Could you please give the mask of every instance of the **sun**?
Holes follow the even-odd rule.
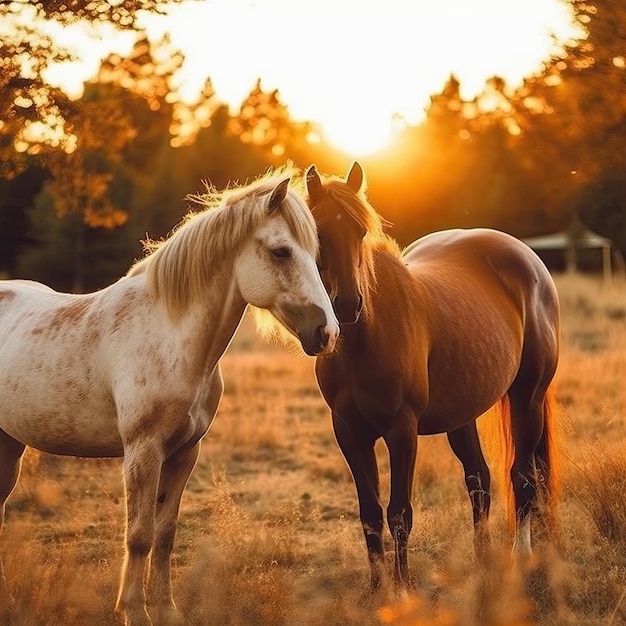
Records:
[[[392,137],[392,127],[391,118],[387,118],[387,115],[379,116],[372,116],[368,113],[367,115],[345,115],[341,117],[333,116],[325,120],[320,120],[324,136],[330,145],[352,157],[366,156],[382,150],[389,145]]]

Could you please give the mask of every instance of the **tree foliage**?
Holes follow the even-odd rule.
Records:
[[[22,170],[28,161],[26,153],[33,155],[45,153],[45,148],[58,148],[64,134],[63,119],[72,113],[71,101],[63,92],[46,84],[42,77],[42,73],[50,62],[66,60],[70,55],[65,50],[55,46],[51,39],[29,23],[22,23],[11,12],[12,5],[0,5],[0,20],[5,20],[5,31],[0,39],[0,175],[6,178],[14,176]],[[47,129],[47,141],[41,142],[43,129]]]
[[[583,184],[580,194],[576,199],[575,208],[583,223],[600,234],[610,239],[626,258],[626,177],[623,170],[616,172],[605,170],[600,174],[592,181]]]
[[[185,60],[167,39],[153,43],[140,33],[129,56],[110,55],[76,101],[46,85],[41,73],[48,63],[68,56],[30,22],[24,19],[14,36],[3,39],[0,101],[0,271],[40,279],[65,289],[96,289],[123,273],[140,251],[140,238],[165,236],[187,211],[186,194],[202,190],[203,181],[219,188],[250,179],[289,160],[304,169],[312,163],[328,173],[344,173],[351,159],[322,142],[323,133],[311,122],[295,122],[277,90],[265,91],[259,78],[235,113],[217,98],[210,77],[195,102],[182,102],[175,91],[174,79]],[[514,91],[500,77],[493,77],[475,99],[463,100],[459,81],[453,76],[433,95],[423,124],[404,128],[386,150],[363,159],[372,203],[393,225],[392,233],[402,245],[440,228],[484,226],[499,228],[521,237],[563,230],[578,214],[587,225],[621,243],[625,221],[623,172],[626,113],[623,36],[626,32],[626,0],[591,4],[576,0],[571,3],[588,35],[545,64],[545,70]],[[110,22],[124,28],[136,28],[137,9],[158,10],[158,2],[94,2],[63,3],[54,2],[0,4],[0,18],[33,10],[39,20]],[[44,124],[51,129],[45,141],[36,132]]]
[[[59,89],[50,86],[42,76],[51,63],[70,60],[73,56],[67,49],[47,35],[43,25],[49,20],[66,25],[81,21],[92,25],[111,24],[120,29],[136,29],[139,11],[160,12],[164,4],[157,0],[120,0],[116,2],[101,0],[44,1],[36,2],[17,0],[0,3],[0,144],[0,175],[4,177],[15,176],[29,162],[25,155],[37,156],[43,159],[67,142],[66,126],[77,114],[69,98]],[[173,3],[181,0],[169,0]]]
[[[584,129],[580,144],[581,161],[584,172],[582,193],[578,203],[578,213],[584,223],[613,240],[626,255],[626,206],[624,193],[626,189],[626,145],[624,141],[626,130],[626,52],[624,45],[626,34],[626,2],[622,0],[597,2],[595,8],[576,0],[575,5],[583,16],[588,17],[588,35],[584,49],[573,55],[573,59],[581,68],[579,73],[585,75],[585,81],[580,74],[576,82],[584,108],[582,114]]]
[[[290,133],[291,122],[287,108],[280,100],[278,90],[270,92],[264,92],[261,85],[261,79],[258,79],[254,87],[241,105],[239,115],[231,120],[231,126],[232,132],[240,137],[243,142],[272,149],[274,153],[282,154]]]
[[[62,23],[72,23],[79,19],[94,23],[101,23],[112,24],[121,29],[135,29],[138,13],[142,11],[153,12],[162,12],[165,3],[161,0],[117,0],[113,2],[106,0],[58,0],[44,0],[32,2],[28,0],[14,0],[9,4],[16,5],[7,9],[18,12],[25,5],[32,7],[36,10],[38,19],[55,20]],[[170,5],[182,0],[166,0]]]
[[[127,113],[123,111],[113,91],[102,87],[88,89],[79,106],[80,111],[70,127],[74,140],[73,148],[58,152],[55,159],[51,159],[48,165],[51,176],[46,188],[52,199],[55,211],[58,217],[73,213],[80,214],[87,225],[112,228],[126,222],[127,215],[123,208],[115,206],[111,201],[109,187],[122,160],[124,146],[136,136],[137,131]]]

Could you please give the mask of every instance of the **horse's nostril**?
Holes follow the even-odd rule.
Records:
[[[329,340],[329,336],[326,330],[326,326],[321,325],[316,328],[315,333],[315,344],[320,351],[324,349],[327,344]]]
[[[324,347],[324,326],[318,326],[315,330],[315,337],[314,344],[316,352],[322,350]]]

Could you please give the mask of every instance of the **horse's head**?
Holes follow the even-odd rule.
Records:
[[[363,205],[358,195],[362,189],[364,181],[363,172],[359,164],[355,162],[344,181],[335,180],[324,184],[313,164],[306,172],[306,186],[311,210],[316,220],[320,245],[318,264],[323,281],[331,297],[334,309],[340,324],[354,324],[359,320],[363,307],[365,286],[362,268],[365,253],[364,238],[367,232],[365,222],[354,208]]]
[[[288,188],[289,178],[278,183],[270,192],[252,200],[264,204],[265,217],[244,244],[237,257],[235,273],[239,289],[244,299],[255,307],[267,310],[287,329],[299,339],[305,352],[311,356],[331,353],[339,334],[339,327],[316,265],[317,245],[317,235],[314,221],[307,207],[297,194]]]

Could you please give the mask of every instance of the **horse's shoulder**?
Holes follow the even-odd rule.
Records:
[[[412,279],[410,272],[407,271],[407,267],[404,259],[402,258],[400,248],[396,246],[389,246],[385,245],[377,247],[374,251],[374,265],[378,283],[387,284],[390,280],[397,284],[401,289],[403,285],[411,284]]]

